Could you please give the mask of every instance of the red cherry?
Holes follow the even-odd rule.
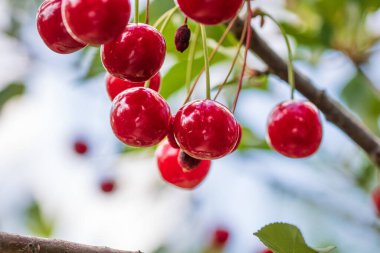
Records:
[[[110,0],[106,1],[102,0],[63,0],[62,5],[62,14],[65,25],[73,37],[79,40],[92,45],[99,45],[110,42],[118,37],[128,23],[131,12],[131,8],[129,0]]]
[[[36,21],[37,23],[37,28],[41,38],[48,47],[54,52],[62,54],[66,54],[74,52],[79,50],[86,45],[75,40],[68,32],[63,23],[61,12],[61,8],[62,0],[45,0],[41,5],[38,10]]]
[[[304,101],[288,101],[280,104],[274,108],[269,117],[268,124],[268,139],[271,146],[278,152],[288,157],[295,158],[301,158],[309,156],[316,152],[321,144],[322,136],[322,125],[318,110],[312,103]]]
[[[200,23],[207,25],[214,25],[223,23],[231,19],[236,15],[243,3],[243,0],[177,0],[178,5],[181,10],[185,15],[194,20]]]
[[[131,24],[126,27],[124,31],[116,40],[102,46],[101,51],[101,56],[103,64],[109,73],[116,77],[134,82],[145,82],[154,76],[160,69],[164,62],[166,51],[166,46],[165,41],[161,33],[151,26],[144,24]]]
[[[88,145],[86,141],[82,140],[76,140],[73,145],[74,150],[77,154],[82,155],[86,154],[88,151]]]
[[[114,134],[125,144],[136,147],[148,147],[158,144],[166,135],[168,131],[171,116],[169,107],[165,100],[156,92],[151,89],[140,87],[129,89],[121,93],[114,99],[111,114],[111,124]]]
[[[191,170],[195,168],[200,164],[202,160],[197,159],[190,156],[184,152],[182,151],[180,151],[180,152],[177,159],[180,166],[182,168],[185,170]]]
[[[175,141],[174,130],[174,117],[171,117],[170,125],[169,128],[167,136],[169,144],[174,148],[178,149],[179,147],[179,146],[176,140]]]
[[[110,179],[105,179],[107,180],[103,180],[100,185],[101,191],[105,193],[110,193],[114,191],[116,187],[116,184],[114,180]]]
[[[240,124],[238,124],[238,128],[239,126],[238,131],[239,131],[238,134],[238,140],[234,148],[231,153],[237,150],[241,142],[242,136],[242,128]]]
[[[180,150],[173,148],[166,139],[165,141],[161,143],[157,149],[156,154],[157,162],[159,170],[163,179],[169,183],[178,187],[186,189],[192,189],[199,185],[203,181],[207,175],[209,171],[211,165],[211,161],[203,161],[196,167],[191,170],[185,170],[179,165],[178,161],[178,157]]]
[[[263,253],[273,253],[270,249],[266,249],[261,252]]]
[[[229,238],[229,231],[223,228],[219,228],[214,231],[213,241],[213,245],[217,246],[218,247],[224,247],[226,244]]]
[[[112,100],[119,94],[123,91],[130,88],[139,87],[143,87],[145,86],[145,82],[140,82],[136,83],[125,80],[120,79],[109,74],[107,74],[106,77],[106,88],[109,98]],[[149,88],[150,88],[158,92],[160,87],[161,78],[160,73],[157,73],[149,82]]]
[[[372,200],[374,204],[376,211],[377,214],[380,218],[380,187],[378,187],[373,191],[372,196]]]
[[[174,127],[174,133],[178,144],[186,153],[195,158],[202,160],[211,160],[220,158],[230,153],[235,147],[238,140],[239,130],[239,126],[232,113],[223,105],[213,100],[198,100],[187,104],[181,108],[175,116]]]

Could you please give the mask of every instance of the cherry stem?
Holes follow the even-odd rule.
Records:
[[[194,35],[194,40],[190,47],[188,57],[188,62],[186,76],[186,86],[188,93],[190,90],[190,84],[192,76],[194,59],[195,59],[196,47],[198,42],[200,30],[200,26],[196,26],[196,29]]]
[[[244,42],[244,40],[246,37],[248,22],[249,22],[248,19],[244,22],[244,25],[242,33],[238,46],[236,53],[230,68],[228,73],[224,81],[218,88],[218,90],[214,98],[214,100],[216,100],[220,94],[222,90],[227,83],[232,73],[238,59],[240,55],[240,52]]]
[[[171,15],[169,14],[173,12],[173,11],[178,9],[178,6],[176,6],[171,9],[167,11],[155,22],[153,26],[156,28],[166,19],[168,15]]]
[[[169,23],[169,22],[177,10],[179,8],[174,8],[168,13],[167,17],[166,17],[164,22],[160,29],[160,32],[163,33]]]
[[[149,24],[150,12],[150,0],[146,0],[146,16],[145,23],[148,24]]]
[[[240,77],[239,81],[238,86],[237,92],[233,103],[232,112],[234,113],[236,109],[237,104],[242,88],[243,80],[247,64],[247,61],[249,49],[251,44],[252,34],[251,30],[252,30],[251,22],[252,16],[251,4],[250,1],[247,1],[248,14],[247,18],[248,22],[247,29],[247,35],[245,49],[243,64],[243,66]]]
[[[231,21],[230,23],[221,37],[216,46],[212,52],[209,58],[209,62],[211,62],[215,56],[219,49],[221,45],[224,41],[228,35],[236,21],[238,17],[239,16],[235,16]],[[185,100],[184,104],[185,104],[190,100],[191,96],[205,69],[205,67],[203,67],[201,71],[192,85],[189,92],[187,97]]]
[[[139,0],[135,0],[135,8],[134,13],[135,15],[134,20],[137,25],[139,22]]]
[[[211,89],[210,74],[209,59],[208,55],[207,36],[206,30],[204,25],[200,25],[201,27],[202,40],[204,57],[205,64],[206,78],[206,98],[209,99],[211,98]]]
[[[293,100],[294,99],[295,87],[294,68],[293,63],[293,56],[291,47],[289,39],[285,31],[279,22],[272,16],[271,15],[260,10],[257,15],[264,16],[265,16],[271,19],[279,28],[285,40],[287,48],[288,54],[288,81],[291,87],[291,100]]]

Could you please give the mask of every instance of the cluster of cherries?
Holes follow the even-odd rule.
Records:
[[[63,54],[72,53],[86,46],[101,46],[101,60],[107,72],[106,85],[109,97],[113,101],[110,120],[112,129],[117,138],[125,144],[135,147],[151,147],[160,143],[156,153],[159,168],[163,178],[170,183],[182,188],[194,188],[205,178],[210,168],[211,160],[219,159],[233,152],[238,148],[242,135],[242,128],[228,108],[216,101],[209,99],[192,101],[186,104],[173,116],[167,103],[159,94],[161,78],[159,72],[164,62],[166,51],[166,43],[162,34],[151,25],[140,23],[129,23],[131,8],[129,0],[45,0],[39,8],[37,16],[37,28],[42,39],[51,50]],[[277,106],[270,115],[268,123],[268,139],[273,148],[286,156],[296,158],[306,157],[316,152],[322,140],[322,128],[318,110],[310,102],[300,102],[291,100]],[[186,17],[204,25],[214,25],[223,23],[235,17],[243,4],[244,0],[177,0],[177,4]],[[189,33],[186,38],[190,39]]]

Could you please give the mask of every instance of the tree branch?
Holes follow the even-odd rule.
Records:
[[[320,109],[328,120],[339,128],[366,152],[376,167],[380,169],[380,139],[375,135],[350,112],[339,103],[330,97],[325,90],[321,90],[315,87],[311,81],[296,69],[295,70],[296,89]],[[253,28],[252,31],[252,41],[250,47],[251,50],[267,64],[269,69],[276,75],[286,82],[288,77],[287,67],[287,63],[276,53],[270,48],[267,44],[257,33]],[[232,29],[233,34],[239,39],[242,34],[244,23],[240,18],[235,24]]]
[[[9,234],[0,232],[0,252],[3,253],[142,253],[139,251],[134,252],[130,251],[124,251],[112,249],[105,247],[89,246],[70,242],[58,240],[52,240],[33,237],[29,237]]]

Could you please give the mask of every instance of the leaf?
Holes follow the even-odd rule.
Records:
[[[34,200],[26,210],[26,225],[29,230],[33,233],[39,236],[48,237],[49,237],[53,234],[54,228],[54,222],[45,218],[41,210],[39,203],[35,201]]]
[[[13,83],[9,85],[2,90],[0,92],[0,111],[1,111],[6,103],[7,102],[11,99],[17,96],[24,94],[25,90],[25,85],[21,83]]]
[[[324,253],[331,252],[335,247],[331,246],[324,248],[318,249],[314,249],[310,247],[306,244],[302,234],[300,230],[295,226],[290,224],[284,223],[273,223],[264,227],[254,234],[269,248],[275,253]]]
[[[261,139],[256,135],[254,134],[250,128],[243,126],[242,129],[242,138],[240,144],[238,148],[239,151],[243,151],[251,149],[255,149],[270,150],[270,148],[266,141],[262,139]]]
[[[105,72],[105,70],[102,64],[100,54],[100,49],[98,48],[86,47],[83,51],[83,57],[80,57],[82,61],[86,62],[86,60],[89,61],[89,65],[85,74],[83,77],[83,80],[87,80]]]

